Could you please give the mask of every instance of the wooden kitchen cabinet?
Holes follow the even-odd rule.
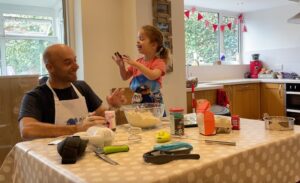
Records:
[[[261,98],[261,118],[262,118],[264,113],[268,113],[271,116],[285,116],[284,94],[284,84],[266,83],[262,83],[260,84],[261,88],[261,94],[260,92]]]
[[[216,102],[216,98],[217,90],[202,90],[200,91],[195,91],[195,97],[196,101],[198,99],[207,99],[211,104],[215,104]],[[192,92],[187,92],[187,113],[192,113]]]
[[[230,104],[230,110],[231,114],[235,114],[238,115],[243,118],[258,119],[260,119],[260,84],[248,84],[228,85],[224,86],[224,88],[229,98]]]
[[[8,76],[1,76],[0,79],[0,120],[0,166],[6,155],[17,142],[21,141],[20,133],[18,125],[18,117],[20,105],[22,99],[24,94],[38,85],[38,76],[18,76],[14,77]]]

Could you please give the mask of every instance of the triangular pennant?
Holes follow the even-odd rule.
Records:
[[[247,28],[246,25],[243,25],[242,32],[247,32]]]
[[[234,22],[234,24],[237,24],[235,25],[239,24],[239,20],[237,19],[235,19]]]
[[[213,28],[215,33],[218,27],[218,25],[217,24],[213,24]]]
[[[192,7],[191,10],[192,14],[193,13],[196,11],[196,7]]]
[[[185,15],[188,19],[190,15],[190,11],[188,10],[184,12]]]
[[[199,11],[198,16],[197,20],[198,19],[199,22],[203,17],[202,15]]]
[[[230,31],[232,27],[232,23],[228,23],[227,26]]]
[[[225,25],[220,25],[220,31],[223,32],[224,32],[225,28]]]
[[[208,27],[209,27],[210,23],[208,20],[205,20],[205,26]]]
[[[244,18],[243,15],[244,14],[240,14],[238,17],[239,22],[242,23],[243,23]]]

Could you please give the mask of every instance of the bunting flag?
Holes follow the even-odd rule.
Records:
[[[192,7],[191,10],[192,14],[193,13],[196,11],[196,7]]]
[[[234,22],[235,25],[238,25],[239,23],[239,19],[235,19]]]
[[[190,15],[190,11],[188,10],[184,12],[185,15],[188,19]]]
[[[218,25],[217,24],[213,24],[213,28],[215,33],[218,27]]]
[[[209,25],[212,25],[213,31],[216,32],[219,26],[220,31],[223,32],[225,31],[226,26],[227,26],[229,30],[236,32],[235,29],[232,29],[232,24],[238,25],[239,24],[243,25],[242,26],[242,32],[246,32],[248,31],[246,26],[245,23],[243,14],[240,14],[237,19],[234,19],[234,22],[230,22],[226,24],[218,26],[220,25],[216,24],[213,24],[209,21],[204,19],[204,18],[204,16],[200,13],[202,12],[198,12],[197,19],[199,21],[201,21],[203,18],[204,20],[205,26],[207,28],[212,27]],[[191,13],[194,13],[198,10],[194,7],[192,7],[191,10],[186,10],[184,13],[185,15],[189,20]]]
[[[205,26],[208,27],[209,27],[210,23],[208,20],[205,20]]]
[[[228,23],[227,26],[230,31],[232,27],[232,23]]]
[[[243,14],[240,14],[238,17],[239,23],[243,23],[244,19]]]
[[[242,32],[247,32],[247,28],[246,25],[243,25]]]
[[[197,19],[199,22],[203,17],[201,13],[199,11]]]
[[[225,28],[226,25],[220,25],[220,31],[223,32],[224,32]]]

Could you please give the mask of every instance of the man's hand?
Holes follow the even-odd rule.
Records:
[[[124,93],[124,89],[121,89],[119,88],[115,90],[114,91],[111,95],[106,97],[108,104],[113,107],[120,107],[121,105],[126,103],[126,99],[123,93]]]
[[[102,126],[106,124],[105,118],[101,116],[97,116],[93,114],[89,116],[84,119],[82,124],[77,125],[77,130],[78,132],[85,131],[90,127],[93,126],[97,125],[101,125]]]

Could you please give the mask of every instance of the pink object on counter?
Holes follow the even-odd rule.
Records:
[[[255,61],[251,61],[250,64],[250,74],[251,78],[258,78],[258,75],[262,68],[262,62],[258,60],[253,60]]]

